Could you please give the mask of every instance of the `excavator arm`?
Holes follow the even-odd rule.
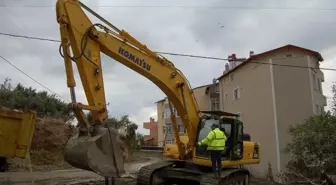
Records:
[[[169,102],[173,104],[177,111],[187,131],[189,139],[189,143],[186,147],[180,142],[175,117],[172,113],[171,116],[175,132],[175,137],[177,141],[179,154],[181,159],[191,158],[196,140],[196,132],[199,121],[198,108],[190,86],[187,80],[181,72],[168,60],[152,51],[123,30],[118,29],[77,0],[58,0],[56,5],[57,17],[57,21],[60,25],[61,41],[60,52],[64,58],[67,80],[67,84],[70,89],[72,100],[72,108],[73,108],[80,126],[80,133],[68,145],[68,150],[65,157],[68,162],[74,166],[85,169],[91,170],[107,176],[118,176],[118,171],[123,171],[123,168],[117,164],[119,160],[120,154],[117,154],[119,145],[115,140],[119,137],[115,135],[107,137],[104,136],[111,131],[101,128],[107,116],[107,113],[100,53],[102,52],[107,55],[153,82],[156,85],[167,95]],[[77,103],[74,88],[76,84],[74,78],[72,64],[72,60],[76,64],[85,93],[87,99],[88,105]],[[115,151],[110,154],[112,159],[117,162],[109,164],[112,168],[100,168],[100,165],[107,165],[101,161],[96,161],[97,156],[105,155],[107,151]],[[86,15],[82,8],[90,12],[107,25],[99,24],[93,24]],[[92,114],[94,122],[90,124],[82,110],[89,110]],[[104,138],[104,142],[111,144],[112,148],[108,148],[107,144],[101,144],[100,138]],[[99,147],[100,144],[106,146],[106,149]],[[93,155],[100,149],[99,155]],[[70,57],[70,49],[74,55]],[[88,141],[92,143],[87,146]],[[78,156],[84,156],[79,159]],[[95,138],[93,142],[91,138]],[[107,160],[111,158],[103,158]]]

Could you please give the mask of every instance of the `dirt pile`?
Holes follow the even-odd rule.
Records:
[[[64,147],[67,141],[74,132],[74,126],[67,124],[65,124],[62,120],[58,119],[48,118],[44,118],[46,119],[41,119],[37,122],[31,148],[33,149],[31,150],[45,149],[49,150],[50,149],[60,149]]]
[[[63,156],[63,149],[67,141],[75,131],[73,125],[65,124],[62,120],[50,118],[45,118],[43,119],[39,119],[36,124],[36,127],[32,141],[30,155],[33,171],[47,171],[57,169],[71,168],[71,166],[64,161]],[[26,159],[14,158],[16,159],[9,159],[9,171],[25,171],[29,169],[28,160]]]
[[[70,137],[76,133],[76,128],[72,125],[67,124],[63,121],[59,119],[49,118],[45,118],[43,119],[38,119],[36,125],[33,137],[32,142],[30,153],[30,157],[32,166],[32,171],[49,171],[54,170],[69,169],[73,167],[67,163],[64,159],[63,153],[65,145]],[[9,171],[30,171],[28,157],[27,159],[15,158],[8,158],[9,167]],[[127,156],[125,162],[131,162],[138,161],[138,157],[128,150],[128,146],[124,146],[125,154]]]

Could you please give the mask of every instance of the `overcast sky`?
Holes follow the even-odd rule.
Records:
[[[244,0],[233,1],[225,0],[210,0],[206,1],[194,0],[173,0],[162,2],[151,0],[125,0],[121,1],[101,0],[84,0],[83,2],[120,29],[124,29],[154,51],[158,51],[191,54],[221,57],[226,58],[230,53],[235,53],[240,57],[247,57],[250,49],[258,53],[288,44],[304,47],[320,52],[324,58],[321,67],[336,68],[336,1],[332,0]],[[150,81],[118,63],[111,58],[103,55],[102,59],[106,93],[106,99],[110,103],[108,107],[110,116],[121,116],[127,113],[139,126],[138,132],[149,133],[142,128],[142,122],[149,120],[150,116],[156,117],[156,101],[162,99],[165,95]],[[70,99],[68,88],[67,90],[63,61],[58,52],[59,43],[16,38],[0,35],[0,55],[4,57],[25,72],[66,99]],[[55,39],[60,40],[58,23],[56,22],[55,1],[41,0],[0,0],[0,32],[7,33]],[[221,75],[225,65],[224,61],[209,60],[172,56],[166,56],[184,73],[193,87],[211,83],[212,79]],[[0,80],[3,81],[7,77],[11,78],[14,84],[20,83],[41,90],[46,90],[3,61],[0,61]],[[336,71],[323,71],[325,75],[325,82],[323,86],[324,94],[328,97],[332,96],[330,87],[336,76]],[[77,75],[77,85],[76,89],[78,100],[86,103],[82,87]]]

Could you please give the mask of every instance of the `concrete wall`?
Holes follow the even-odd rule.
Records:
[[[210,100],[208,94],[205,93],[207,86],[202,87],[193,89],[193,92],[198,106],[199,110],[203,111],[210,110]]]
[[[157,115],[158,131],[158,146],[161,147],[163,146],[164,138],[163,130],[164,122],[164,112],[163,105],[164,101],[160,101],[158,102],[157,103]]]
[[[277,122],[278,128],[281,171],[286,170],[286,165],[292,157],[285,153],[285,148],[291,140],[288,130],[290,126],[302,123],[308,118],[314,114],[314,107],[312,102],[311,85],[310,86],[311,81],[309,71],[307,68],[299,68],[279,66],[271,66],[273,73],[275,96],[276,109],[277,115]],[[307,57],[304,53],[289,50],[289,51],[278,53],[277,57],[272,58],[272,64],[290,65],[294,65],[298,66],[307,67],[308,66]],[[291,57],[287,57],[285,56],[291,53]]]
[[[326,98],[323,94],[322,86],[322,82],[324,82],[324,76],[323,72],[319,69],[309,69],[309,73],[311,80],[311,84],[310,82],[312,93],[312,101],[314,109],[314,113],[317,114],[324,112],[324,108],[327,104]],[[308,61],[307,60],[308,64],[307,65],[311,67],[319,67],[319,64],[316,58],[310,56],[306,56]]]
[[[244,123],[244,130],[251,135],[253,141],[260,142],[261,146],[261,163],[258,165],[254,165],[254,171],[259,175],[263,175],[267,172],[268,162],[272,165],[274,174],[281,171],[286,171],[285,167],[290,159],[289,155],[285,153],[285,148],[291,140],[288,130],[290,126],[301,123],[310,116],[320,113],[326,104],[325,97],[316,83],[316,77],[319,84],[325,80],[322,71],[305,68],[278,66],[281,65],[292,65],[304,67],[318,67],[318,62],[316,58],[296,49],[290,49],[286,48],[277,52],[270,53],[257,58],[250,63],[243,65],[232,72],[227,74],[224,78],[220,79],[221,99],[223,105],[222,110],[241,114],[241,118]],[[234,95],[233,90],[238,88],[240,96],[238,100],[234,100]],[[317,112],[316,104],[319,107]],[[257,64],[262,62],[267,64]]]
[[[173,143],[174,141],[174,133],[170,117],[170,111],[168,102],[165,98],[164,100],[157,102],[158,122],[158,140],[159,146],[163,146],[163,141],[165,140],[169,143]],[[209,95],[205,93],[207,86],[200,86],[202,87],[197,87],[193,89],[194,95],[197,103],[200,110],[209,110],[210,106],[210,102]],[[184,136],[185,132],[182,131],[185,129],[183,124],[182,121],[177,113],[176,114],[176,119],[177,123],[180,128],[179,134]]]
[[[250,134],[253,141],[261,143],[261,156],[262,158],[260,164],[250,166],[255,174],[263,175],[266,174],[269,162],[275,169],[277,165],[276,144],[275,133],[274,116],[273,107],[271,81],[270,75],[270,66],[252,63],[249,63],[230,74],[219,80],[221,92],[221,100],[224,106],[222,110],[229,112],[241,114],[241,119],[244,124],[244,132]],[[239,89],[240,98],[236,100],[234,98],[234,89]],[[259,61],[263,63],[267,61]]]
[[[148,145],[154,146],[158,146],[158,126],[157,122],[154,121],[154,118],[150,118],[150,121],[148,122],[144,122],[143,126],[145,129],[149,129],[150,132],[149,135],[145,135],[144,138],[145,144]]]

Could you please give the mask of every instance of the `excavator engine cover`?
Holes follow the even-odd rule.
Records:
[[[105,128],[102,126],[95,126],[90,136],[86,133],[82,133],[78,132],[76,135],[69,139],[65,147],[65,153],[64,157],[67,162],[74,167],[95,172],[96,173],[105,177],[119,177],[125,172],[124,167],[124,159],[123,155],[122,142],[118,132],[114,129],[110,128]]]

